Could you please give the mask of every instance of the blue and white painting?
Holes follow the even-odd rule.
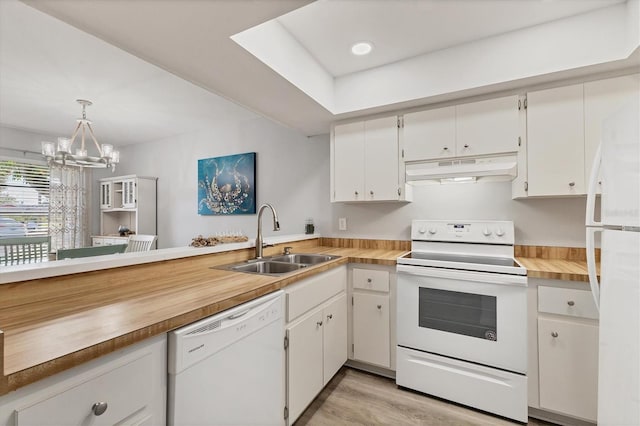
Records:
[[[205,215],[219,215],[256,214],[255,170],[256,164],[256,152],[198,160],[198,214]]]

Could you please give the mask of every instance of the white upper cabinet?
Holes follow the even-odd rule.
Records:
[[[364,197],[368,200],[397,200],[399,196],[399,184],[398,137],[397,117],[393,116],[375,120],[365,121],[365,147],[364,151],[365,165],[364,179],[366,192]]]
[[[584,161],[584,117],[583,84],[573,85],[528,93],[527,122],[528,168],[528,196],[585,194]]]
[[[404,147],[404,161],[417,161],[427,159],[433,159],[451,157],[455,155],[456,131],[456,117],[455,106],[442,108],[405,114],[403,119],[404,123],[403,131]]]
[[[518,95],[512,96],[405,114],[403,118],[404,160],[408,162],[430,160],[443,158],[479,156],[514,152],[518,151],[518,138],[520,134],[520,116],[518,104]]]
[[[334,201],[351,201],[364,200],[364,193],[365,189],[364,182],[364,167],[365,163],[364,152],[364,142],[365,138],[364,129],[364,122],[356,122],[344,125],[335,126],[334,133],[334,152],[332,158],[334,162]]]
[[[392,201],[405,200],[404,175],[404,169],[401,173],[399,154],[400,150],[398,134],[398,116],[393,116],[335,126],[332,144],[332,177],[333,189],[332,202],[357,201]]]
[[[514,152],[518,151],[518,138],[520,134],[518,95],[465,104],[456,106],[456,157],[471,156],[476,156],[501,153]]]
[[[603,122],[614,113],[622,108],[635,97],[636,98],[640,96],[640,73],[626,76],[590,82],[584,84],[584,105],[585,127],[585,178],[587,182],[591,174],[592,165],[596,150],[601,140],[602,126]],[[597,192],[601,191],[600,183],[597,188]]]

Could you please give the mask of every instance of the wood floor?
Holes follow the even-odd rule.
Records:
[[[435,425],[458,426],[485,425],[518,425],[518,423],[497,417],[408,390],[398,388],[393,380],[358,371],[347,367],[343,367],[301,416],[294,426],[378,425]],[[529,425],[549,425],[551,424],[530,418]]]

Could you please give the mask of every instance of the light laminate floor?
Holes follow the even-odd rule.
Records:
[[[459,426],[484,425],[519,425],[517,423],[435,398],[397,387],[393,380],[366,373],[346,367],[343,367],[301,416],[293,426],[379,425],[428,425]],[[551,424],[530,418],[529,425],[549,425]]]

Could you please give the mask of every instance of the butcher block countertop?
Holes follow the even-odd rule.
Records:
[[[284,246],[293,246],[292,252],[323,253],[342,256],[338,259],[282,276],[268,276],[219,270],[210,267],[243,261],[253,257],[253,249],[243,249],[153,262],[29,280],[0,285],[0,395],[129,345],[193,322],[287,286],[305,278],[350,262],[387,265],[396,265],[396,258],[407,252],[405,245],[374,243],[365,248],[339,248],[319,245],[322,240],[316,239],[290,242],[265,249],[264,256],[281,254]]]
[[[530,278],[536,278],[577,281],[588,283],[589,281],[586,257],[586,250],[582,248],[558,247],[536,246],[515,246],[515,255],[516,259],[521,265],[527,269],[527,276]],[[597,273],[600,274],[600,250],[596,249],[595,255],[597,264]]]
[[[98,260],[56,261],[48,268],[43,265],[21,271],[18,267],[0,274],[0,319],[0,395],[145,339],[183,326],[289,285],[318,273],[349,263],[359,263],[395,266],[396,259],[410,250],[410,241],[356,240],[302,236],[295,241],[273,240],[276,246],[264,249],[264,256],[280,254],[285,246],[292,246],[292,253],[322,253],[341,256],[337,259],[282,276],[269,276],[234,272],[210,268],[253,258],[254,250],[247,245],[199,249],[191,248],[187,256],[184,249],[157,250],[147,256],[135,253],[139,258],[114,255],[102,256]],[[528,269],[528,277],[581,281],[588,281],[583,249],[569,249],[528,246],[516,246],[516,259]]]

